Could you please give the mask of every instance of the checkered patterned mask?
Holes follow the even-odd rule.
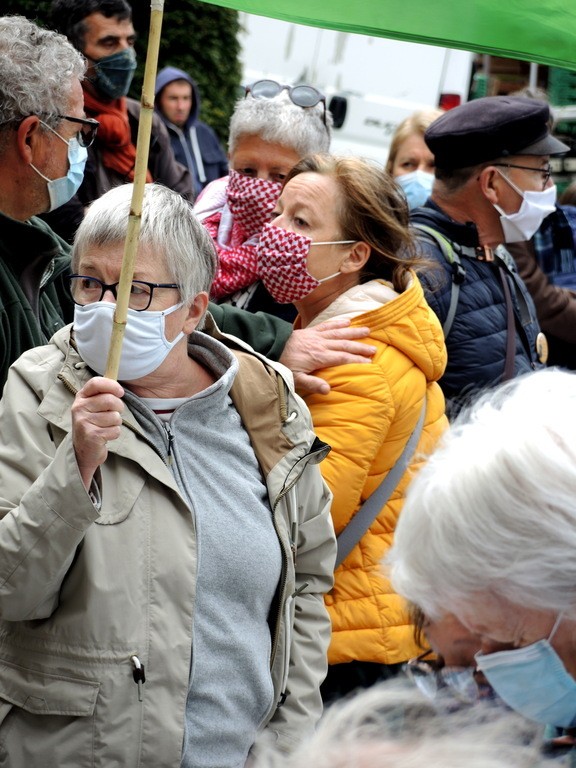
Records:
[[[340,271],[319,280],[312,276],[307,269],[307,258],[311,245],[345,244],[356,242],[352,240],[338,241],[331,241],[312,243],[311,239],[303,235],[279,228],[271,224],[265,224],[257,247],[258,273],[261,280],[268,291],[278,303],[291,303],[304,298],[323,282],[339,275]]]
[[[282,188],[281,183],[258,178],[249,177],[234,170],[229,171],[229,180],[226,193],[228,206],[234,217],[234,222],[243,229],[247,239],[260,232],[263,225],[270,220],[270,215],[274,209]]]

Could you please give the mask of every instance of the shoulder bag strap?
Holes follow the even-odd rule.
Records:
[[[339,566],[360,540],[374,521],[389,499],[399,482],[415,452],[424,423],[426,411],[427,396],[425,394],[424,401],[418,421],[404,448],[403,452],[380,484],[365,501],[337,538],[337,555],[335,568]]]

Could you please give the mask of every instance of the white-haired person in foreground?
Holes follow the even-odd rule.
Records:
[[[480,635],[481,647],[475,662],[497,693],[510,707],[535,721],[565,728],[576,726],[576,376],[554,368],[522,377],[486,395],[469,414],[457,422],[412,483],[396,532],[395,544],[388,559],[394,588],[433,618],[450,611],[470,630]]]
[[[528,768],[541,764],[542,758],[539,747],[541,729],[512,713],[480,705],[451,713],[434,704],[405,682],[397,679],[378,684],[347,699],[342,699],[329,707],[319,724],[316,733],[287,758],[272,749],[263,755],[253,768],[464,768]]]
[[[317,465],[330,449],[315,437],[306,405],[293,393],[290,372],[258,355],[236,338],[202,328],[217,257],[209,236],[180,194],[158,185],[146,185],[139,245],[117,382],[104,376],[132,195],[132,184],[112,189],[91,205],[77,232],[69,288],[76,306],[74,324],[59,330],[48,344],[23,354],[10,369],[0,408],[0,761],[11,768],[146,767],[217,768],[242,766],[262,730],[287,750],[312,730],[321,713],[320,684],[325,674],[330,625],[322,594],[331,587],[336,546],[330,517],[330,495]]]
[[[208,185],[196,202],[195,211],[211,235],[218,250],[219,266],[212,288],[213,300],[230,302],[251,312],[264,311],[292,321],[297,313],[292,304],[278,304],[260,281],[256,246],[264,224],[270,221],[282,188],[282,183],[291,168],[304,156],[329,151],[332,117],[326,106],[325,97],[310,85],[284,86],[271,80],[260,80],[246,88],[246,96],[237,102],[230,122],[229,139],[229,175]]]

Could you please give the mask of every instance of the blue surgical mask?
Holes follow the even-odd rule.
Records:
[[[410,173],[401,175],[395,177],[395,181],[402,187],[410,208],[411,209],[424,205],[431,193],[434,180],[434,175],[421,170],[417,170]]]
[[[567,671],[558,655],[551,646],[550,642],[562,618],[560,613],[549,638],[521,648],[484,655],[480,653],[475,654],[477,666],[484,674],[490,684],[506,704],[529,719],[541,723],[561,727],[570,727],[576,725],[576,681]]]
[[[68,202],[77,192],[83,180],[85,166],[88,154],[86,148],[81,146],[76,138],[72,138],[69,140],[64,139],[59,133],[42,121],[43,125],[62,140],[68,147],[68,158],[69,168],[66,176],[51,180],[43,174],[30,162],[31,167],[44,179],[47,181],[47,187],[50,200],[50,206],[49,211],[53,211]]]
[[[99,93],[106,98],[113,100],[127,95],[131,84],[136,66],[136,55],[132,46],[113,54],[94,61],[94,74],[91,79],[92,84]]]

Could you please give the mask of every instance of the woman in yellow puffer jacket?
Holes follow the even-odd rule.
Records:
[[[405,603],[392,590],[379,565],[392,540],[408,482],[425,454],[429,454],[447,425],[443,395],[437,382],[443,373],[447,358],[441,326],[425,299],[414,269],[416,263],[409,226],[408,206],[400,190],[386,172],[361,159],[317,155],[300,161],[287,177],[272,224],[265,225],[258,248],[260,278],[277,301],[294,303],[299,313],[295,327],[308,327],[330,319],[347,318],[352,325],[371,328],[366,342],[376,349],[371,363],[336,366],[319,373],[330,385],[330,393],[305,396],[318,437],[333,447],[320,469],[333,494],[332,518],[338,536],[398,460],[425,407],[424,423],[414,456],[386,504],[335,573],[335,587],[325,598],[332,621],[332,639],[329,651],[329,672],[322,691],[326,701],[395,674],[401,664],[418,653]]]

